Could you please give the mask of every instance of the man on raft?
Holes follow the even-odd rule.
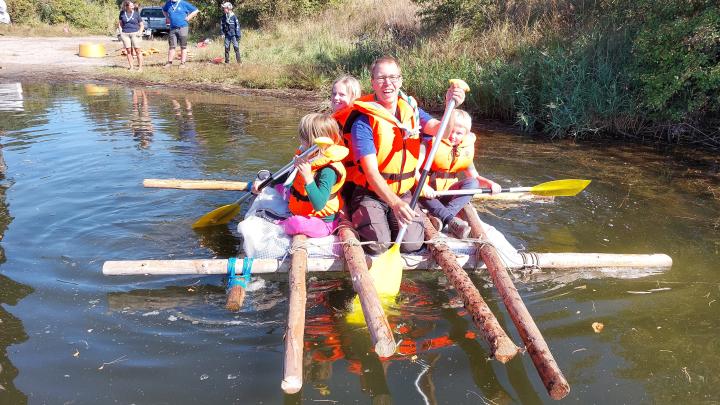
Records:
[[[407,224],[408,228],[401,249],[404,253],[417,251],[422,247],[424,239],[423,223],[419,208],[411,209],[412,190],[419,179],[421,135],[431,137],[439,131],[440,121],[418,107],[414,99],[401,91],[402,83],[401,69],[396,59],[385,55],[371,65],[371,82],[373,93],[355,100],[351,113],[347,115],[343,130],[350,133],[350,149],[356,167],[348,169],[348,180],[356,184],[349,203],[352,222],[362,241],[376,241],[363,246],[368,253],[379,254],[387,250],[397,234],[401,224]],[[446,105],[452,98],[458,106],[465,100],[465,92],[459,87],[451,85],[446,94]]]

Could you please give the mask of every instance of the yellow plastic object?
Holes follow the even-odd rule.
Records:
[[[389,249],[374,260],[369,272],[372,277],[377,292],[380,297],[393,297],[397,295],[399,291],[402,278],[402,273],[405,263],[400,252],[400,243],[394,243]]]
[[[103,96],[108,94],[109,93],[109,89],[107,87],[95,85],[96,84],[85,84],[85,91],[88,96]]]
[[[80,57],[97,58],[106,57],[106,50],[104,45],[100,44],[84,43],[79,45],[79,53],[78,53]]]
[[[456,85],[462,89],[466,92],[469,92],[470,90],[469,86],[468,85],[464,80],[460,79],[450,79],[449,82],[452,85]]]
[[[586,188],[590,184],[591,180],[577,179],[566,179],[562,180],[557,180],[543,183],[532,187],[529,191],[533,194],[543,196],[574,196]]]

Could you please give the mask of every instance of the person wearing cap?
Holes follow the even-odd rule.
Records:
[[[180,67],[184,69],[187,56],[186,48],[189,31],[189,21],[198,14],[198,10],[195,6],[188,2],[183,0],[167,0],[162,9],[164,14],[170,25],[170,31],[168,37],[169,47],[168,60],[165,66],[166,68],[171,66],[175,57],[175,49],[179,43],[181,50],[181,60]]]
[[[240,63],[241,61],[239,45],[239,41],[241,37],[240,25],[237,16],[232,12],[233,6],[230,2],[224,2],[221,6],[224,13],[220,21],[221,33],[224,37],[225,61],[226,64],[230,62],[230,45],[232,44],[235,52],[236,62]]]

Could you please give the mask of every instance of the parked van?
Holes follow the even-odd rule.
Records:
[[[144,37],[152,38],[158,34],[166,34],[170,31],[170,26],[166,19],[161,7],[143,7],[141,10],[140,15],[144,22],[145,28]]]

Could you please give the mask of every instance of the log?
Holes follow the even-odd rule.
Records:
[[[143,186],[149,188],[167,188],[193,190],[219,190],[246,191],[248,188],[248,183],[239,181],[207,180],[173,179],[144,179]]]
[[[428,247],[444,273],[463,300],[464,306],[471,316],[474,322],[489,345],[492,356],[504,364],[516,355],[519,349],[506,334],[491,311],[468,275],[458,263],[453,253],[446,244],[431,244]],[[425,239],[429,241],[438,238],[439,233],[433,226],[428,217],[424,218]]]
[[[529,265],[545,270],[553,270],[592,269],[597,277],[634,278],[657,274],[672,267],[672,259],[664,254],[609,254],[587,253],[523,253],[528,263],[518,262],[509,263],[511,269],[523,269]],[[215,275],[227,273],[227,259],[151,260],[127,260],[105,261],[102,270],[104,275]],[[289,268],[289,263],[280,259],[255,259],[252,268],[253,274],[285,273]],[[338,258],[308,258],[308,272],[340,272],[344,270],[343,260]],[[403,254],[406,271],[419,270],[436,270],[440,267],[429,256],[413,254]],[[467,270],[483,270],[486,266],[473,254],[456,254],[458,264]],[[639,270],[643,271],[639,274],[635,273]]]
[[[306,291],[307,251],[304,245],[307,239],[306,235],[294,235],[293,240],[291,269],[288,276],[289,280],[289,297],[288,320],[285,338],[284,367],[284,375],[281,385],[283,391],[287,394],[295,394],[302,388],[303,380],[303,342],[305,325]]]
[[[244,302],[245,294],[245,290],[242,286],[236,285],[229,288],[227,292],[227,298],[225,307],[228,311],[235,312],[239,311],[242,306]]]
[[[396,351],[396,344],[388,321],[368,269],[364,251],[359,243],[358,237],[352,225],[343,215],[337,232],[339,237],[344,242],[343,247],[344,258],[352,281],[353,287],[359,298],[364,316],[375,351],[379,357],[390,357]]]
[[[490,193],[474,194],[472,199],[476,201],[491,202],[532,202],[545,203],[554,201],[554,196],[543,196],[537,195],[527,192],[506,192],[508,193],[488,194]]]
[[[536,368],[551,398],[558,400],[563,398],[570,392],[570,387],[562,372],[556,362],[546,342],[522,300],[514,284],[494,246],[490,244],[479,242],[481,256],[486,265],[495,286],[498,290],[512,320],[515,325]],[[465,215],[471,227],[471,236],[475,238],[487,240],[487,236],[482,228],[481,222],[473,206],[469,203],[464,210]]]

